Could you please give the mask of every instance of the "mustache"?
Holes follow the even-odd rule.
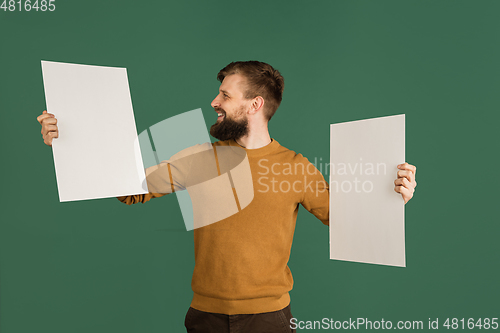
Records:
[[[214,109],[215,111],[223,113],[223,115],[226,115],[225,109],[224,111],[222,108],[216,107]]]

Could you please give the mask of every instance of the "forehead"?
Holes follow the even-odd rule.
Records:
[[[233,74],[226,76],[220,86],[219,90],[221,90],[225,91],[229,93],[243,95],[243,93],[246,81],[246,78],[240,74]]]

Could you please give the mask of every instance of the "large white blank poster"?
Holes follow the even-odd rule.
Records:
[[[397,177],[397,165],[405,162],[405,114],[336,124],[331,124],[330,157],[330,259],[405,267],[404,202],[400,194],[394,191],[394,181]]]
[[[54,114],[58,121],[59,138],[54,139],[52,146],[60,201],[71,201],[147,193],[147,186],[143,185],[145,176],[132,106],[126,68],[117,68],[42,61],[42,69],[47,111]]]

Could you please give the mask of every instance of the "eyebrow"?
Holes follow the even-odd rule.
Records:
[[[224,90],[220,90],[220,92],[222,92],[228,95],[230,95],[229,92],[228,92]]]

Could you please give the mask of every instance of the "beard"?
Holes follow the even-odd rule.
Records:
[[[233,139],[236,140],[248,134],[248,121],[246,117],[242,117],[239,121],[228,117],[225,111],[219,108],[215,108],[215,111],[222,112],[224,116],[223,120],[212,125],[210,129],[210,133],[213,137],[222,141]],[[237,115],[244,114],[243,108],[237,111]]]

